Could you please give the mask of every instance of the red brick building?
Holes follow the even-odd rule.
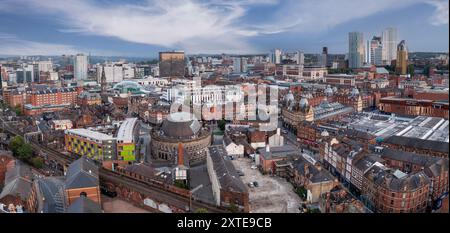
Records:
[[[385,213],[422,213],[426,211],[428,202],[430,180],[423,171],[416,173],[406,174],[398,170],[389,169],[383,166],[372,166],[363,176],[362,194],[369,204],[376,212]]]
[[[381,98],[378,105],[378,109],[383,112],[392,113],[405,116],[424,116],[441,117],[449,120],[449,104],[448,102],[419,99],[402,98],[392,97],[387,97],[385,98]]]

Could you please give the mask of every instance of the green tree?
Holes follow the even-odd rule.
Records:
[[[204,208],[200,208],[196,209],[195,213],[208,213],[208,211]]]
[[[22,146],[17,149],[17,154],[21,160],[30,160],[32,156],[32,151],[33,153],[32,147],[28,144],[23,144]]]
[[[178,187],[179,188],[185,189],[189,189],[188,185],[184,182],[179,180],[175,180],[174,182],[174,186]]]
[[[229,208],[230,212],[235,213],[239,212],[239,208],[235,203],[231,202]]]
[[[44,163],[42,158],[38,157],[35,157],[31,159],[31,163],[33,166],[34,167],[39,169],[43,167]]]
[[[17,155],[18,149],[25,143],[23,137],[19,136],[16,136],[12,138],[9,143],[9,149],[14,153],[12,154]]]
[[[225,129],[226,121],[223,119],[222,119],[216,124],[218,124],[218,128],[222,131],[226,130]]]
[[[22,111],[20,106],[16,106],[14,109],[14,113],[15,112],[17,116],[21,116],[22,115]]]
[[[409,64],[408,67],[408,74],[410,74],[410,77],[414,77],[414,73],[415,75],[414,70],[414,64]]]
[[[295,191],[299,196],[302,200],[306,200],[307,196],[307,190],[302,186],[300,187],[295,188]]]

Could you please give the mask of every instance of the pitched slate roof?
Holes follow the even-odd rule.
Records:
[[[399,136],[392,136],[385,139],[384,142],[388,143],[393,144],[411,147],[421,149],[423,149],[445,153],[449,153],[449,143],[447,142],[437,141],[427,140],[416,138],[407,137]]]
[[[98,167],[91,162],[85,158],[81,158],[70,164],[67,171],[65,185],[66,189],[71,189],[87,187],[91,187],[98,186],[99,184],[98,171]]]
[[[295,170],[297,170],[299,174],[302,174],[303,176],[307,176],[305,169],[305,166],[309,167],[308,168],[308,173],[310,176],[309,178],[310,182],[315,183],[333,181],[333,177],[326,171],[321,169],[320,170],[315,166],[302,157],[297,158],[292,164]]]
[[[5,177],[5,185],[0,195],[0,199],[6,196],[10,195],[14,196],[18,195],[23,200],[27,200],[30,194],[32,187],[32,175],[30,167],[17,160],[16,160],[13,167],[6,172]]]
[[[237,173],[237,172],[231,161],[225,159],[222,157],[228,154],[223,146],[212,146],[208,148],[210,157],[211,157],[213,163],[213,167],[217,176],[217,178],[220,184],[220,189],[233,192],[248,193],[247,188],[242,181]]]
[[[404,174],[402,177],[396,176],[396,170],[389,169],[385,167],[376,166],[372,166],[364,176],[376,184],[384,187],[392,191],[404,191],[415,190],[429,184],[430,180],[426,174],[422,171],[416,173],[410,174]]]
[[[48,213],[61,213],[65,212],[64,187],[64,177],[45,177],[38,180],[37,181],[38,188],[39,192],[37,192],[38,198],[43,201],[40,207],[39,212]]]
[[[84,196],[81,196],[78,198],[68,207],[67,212],[68,213],[102,213],[102,210],[100,204],[97,203]]]

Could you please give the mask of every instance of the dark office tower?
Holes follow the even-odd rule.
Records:
[[[325,67],[328,65],[328,49],[327,47],[323,47],[322,56],[321,64],[324,68]]]
[[[160,77],[183,77],[185,73],[185,56],[184,52],[179,52],[174,51],[170,52],[160,52],[159,55],[159,69]]]

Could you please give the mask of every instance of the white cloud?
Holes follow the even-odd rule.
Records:
[[[434,13],[430,18],[429,20],[431,24],[437,26],[444,25],[449,23],[449,4],[448,0],[435,0],[427,2],[432,5],[436,8]]]
[[[52,43],[47,43],[25,40],[19,38],[14,35],[10,34],[0,33],[0,55],[40,55],[49,56],[54,55],[69,54],[86,53],[92,52],[97,55],[110,55],[108,56],[117,55],[112,53],[98,50],[90,50],[74,47],[76,46],[62,44]]]
[[[125,41],[166,47],[172,49],[183,49],[190,53],[201,52],[251,52],[255,50],[247,39],[263,34],[276,34],[287,31],[297,31],[307,33],[323,31],[352,20],[356,20],[386,11],[394,11],[415,4],[426,2],[436,7],[436,12],[430,20],[433,25],[448,24],[448,2],[436,0],[314,0],[170,0],[145,0],[139,4],[122,3],[108,4],[104,1],[98,2],[87,0],[2,0],[4,7],[0,4],[0,11],[4,10],[23,11],[26,6],[28,10],[50,15],[61,23],[60,31],[68,33],[77,33],[118,38]],[[274,5],[274,10],[267,15],[265,22],[260,22],[253,25],[247,25],[242,20],[254,5]]]
[[[61,31],[113,37],[132,42],[163,46],[171,48],[185,49],[189,52],[203,51],[202,46],[211,51],[227,51],[231,50],[248,51],[253,50],[245,41],[246,37],[255,35],[255,33],[236,26],[234,22],[245,14],[245,6],[256,4],[254,0],[245,0],[204,2],[191,0],[175,0],[171,1],[159,0],[147,0],[146,4],[135,5],[123,4],[100,5],[86,0],[69,0],[65,1],[53,0],[19,0],[10,2],[11,4],[27,6],[37,11],[51,14],[59,19],[66,26]],[[273,3],[273,0],[265,0],[261,4]]]

